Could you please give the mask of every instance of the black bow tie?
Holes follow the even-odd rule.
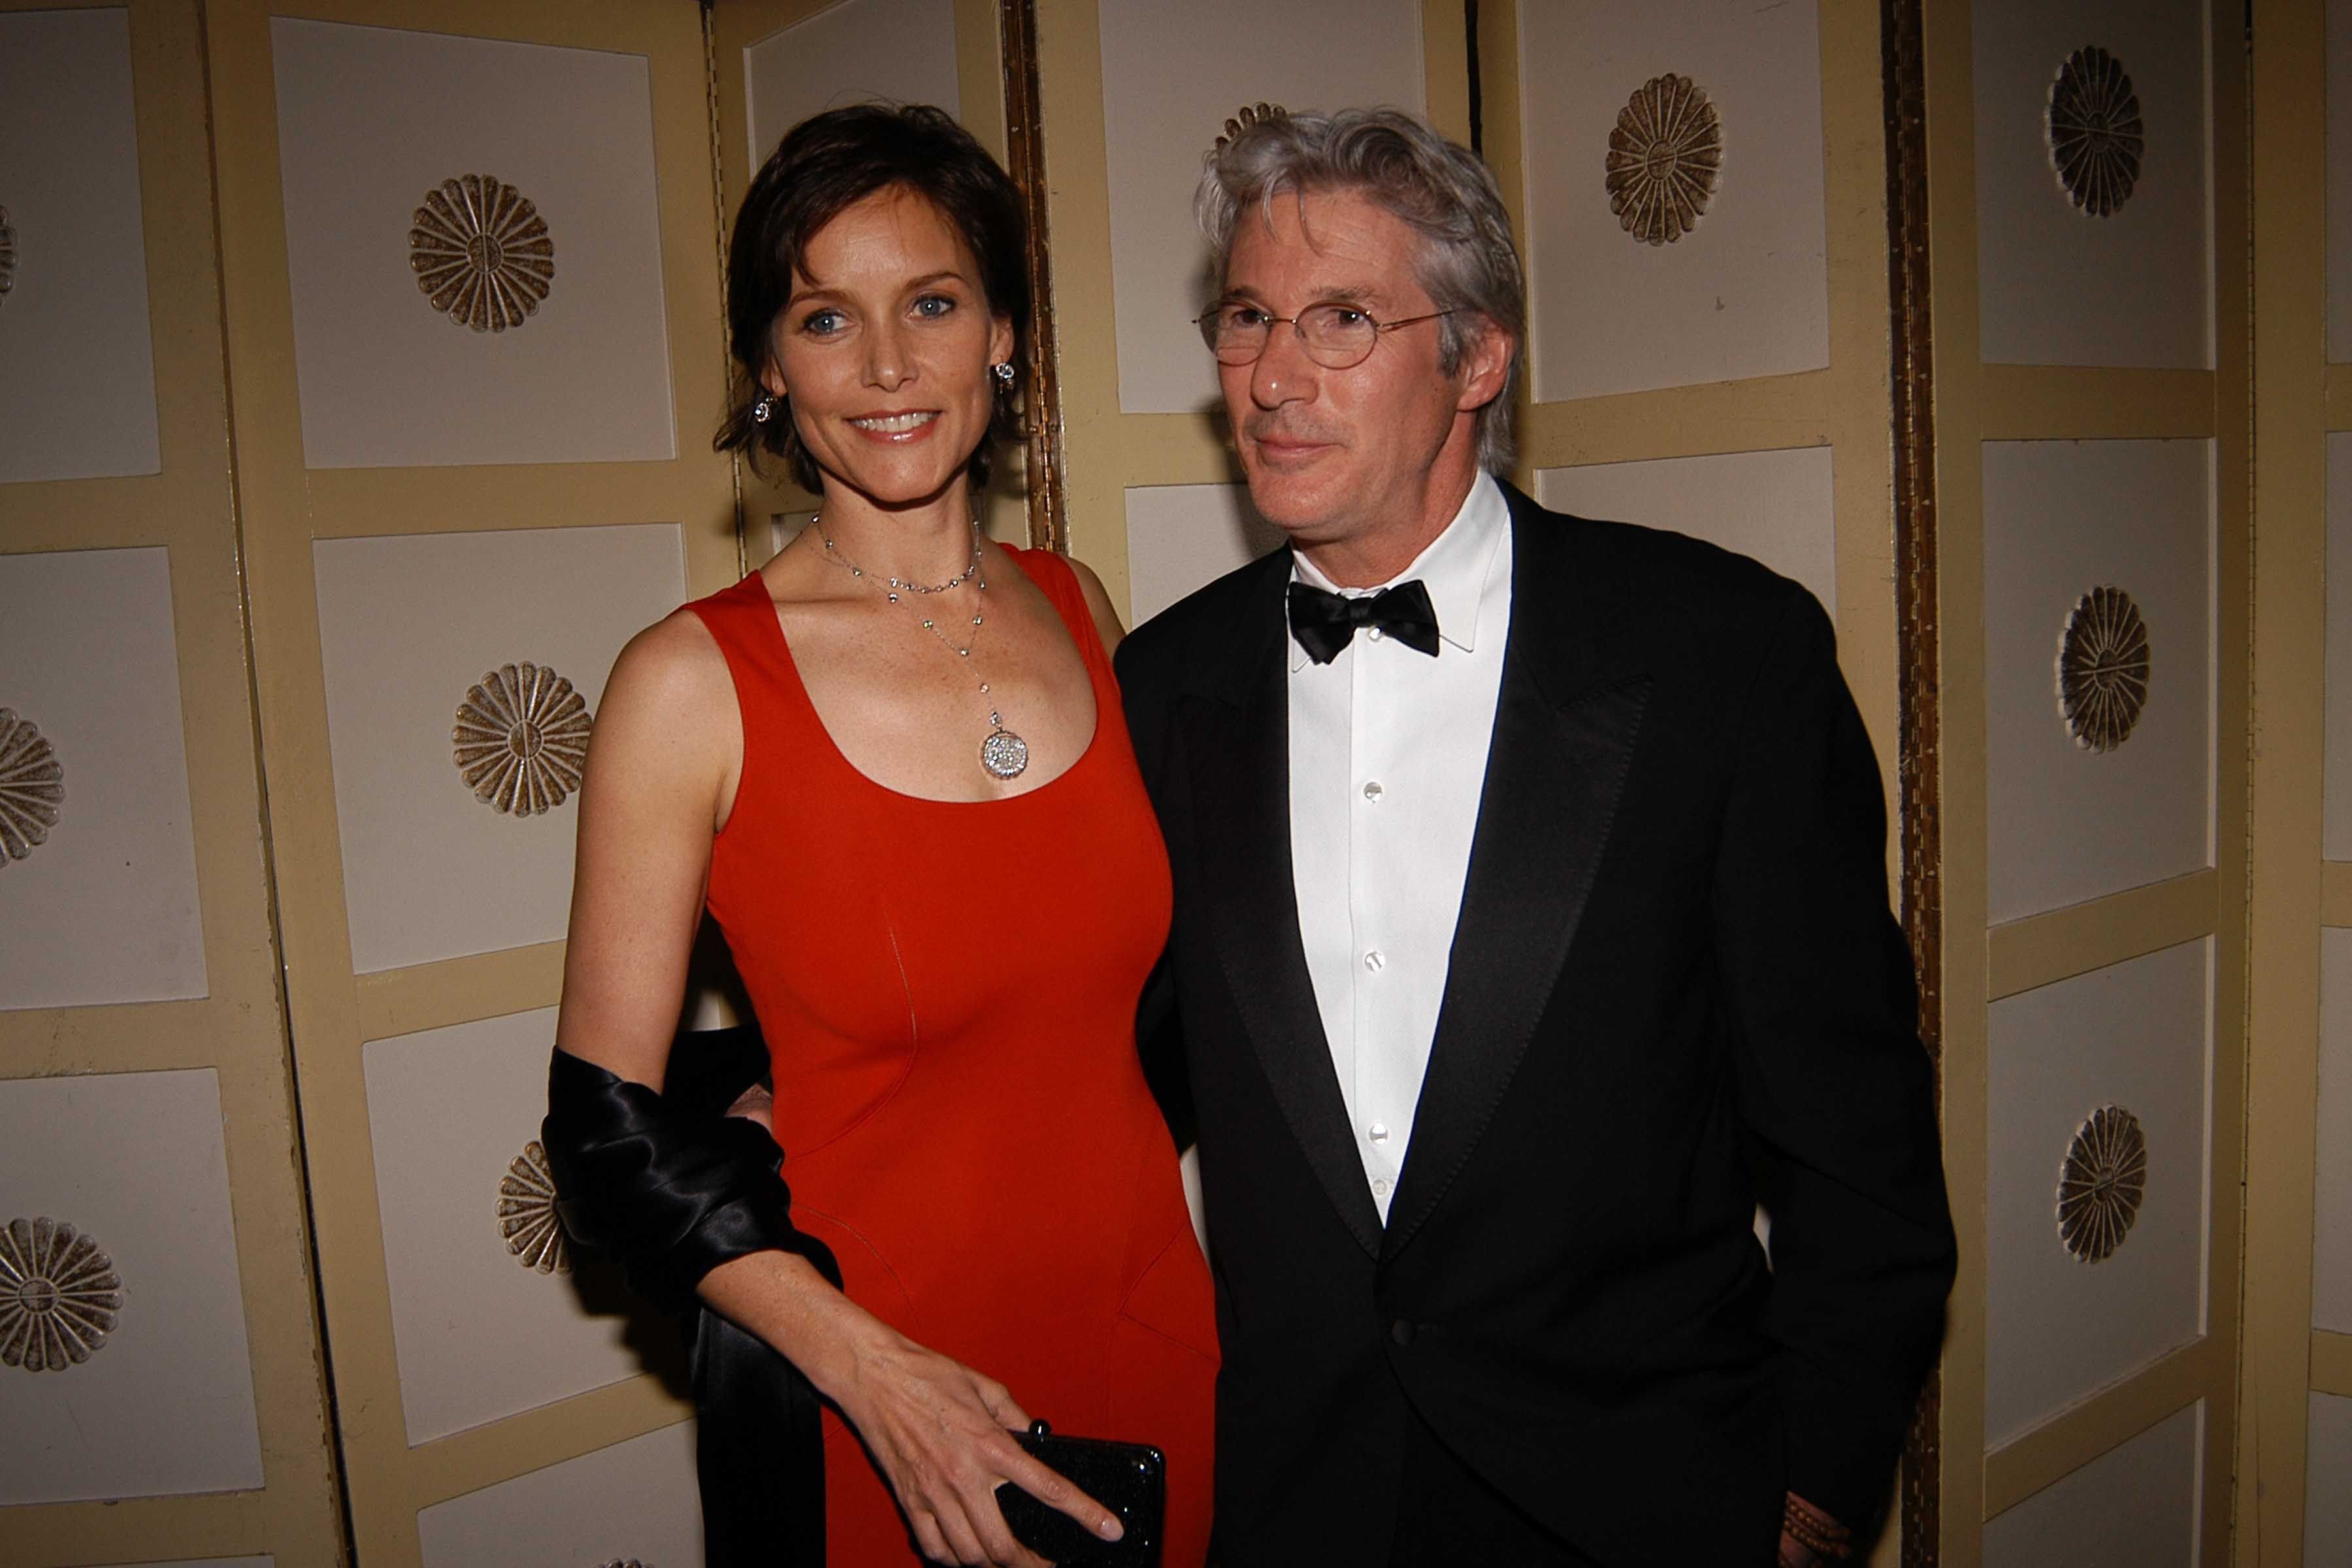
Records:
[[[1373,627],[1420,652],[1433,657],[1439,652],[1439,626],[1432,601],[1423,582],[1414,579],[1369,595],[1348,597],[1294,580],[1288,586],[1288,611],[1292,635],[1315,663],[1328,664],[1349,645],[1359,629]]]

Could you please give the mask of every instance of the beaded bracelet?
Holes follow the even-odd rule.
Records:
[[[1783,1530],[1786,1534],[1822,1557],[1843,1561],[1852,1553],[1852,1530],[1825,1515],[1791,1493],[1784,1500]]]

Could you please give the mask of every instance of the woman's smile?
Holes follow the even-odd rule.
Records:
[[[846,422],[873,439],[889,444],[903,445],[920,439],[929,434],[940,413],[936,408],[892,413],[878,413],[850,417]]]

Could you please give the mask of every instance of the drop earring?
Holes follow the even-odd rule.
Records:
[[[996,363],[990,367],[1001,392],[1010,392],[1015,378],[1015,370],[1013,364],[1008,361]]]
[[[764,425],[773,418],[784,402],[783,398],[763,393],[755,402],[751,411],[751,418],[755,424]]]

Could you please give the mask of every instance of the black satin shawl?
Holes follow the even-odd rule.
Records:
[[[700,1305],[695,1288],[711,1268],[749,1253],[776,1249],[804,1257],[836,1288],[842,1277],[829,1248],[792,1226],[789,1193],[779,1173],[783,1153],[764,1128],[704,1107],[690,1108],[559,1049],[552,1053],[543,1142],[559,1194],[556,1205],[571,1236],[620,1260],[634,1289],[667,1312],[694,1314],[685,1326],[698,1418],[698,1460],[709,1568],[820,1568],[824,1560],[821,1399],[805,1377],[771,1346]]]

